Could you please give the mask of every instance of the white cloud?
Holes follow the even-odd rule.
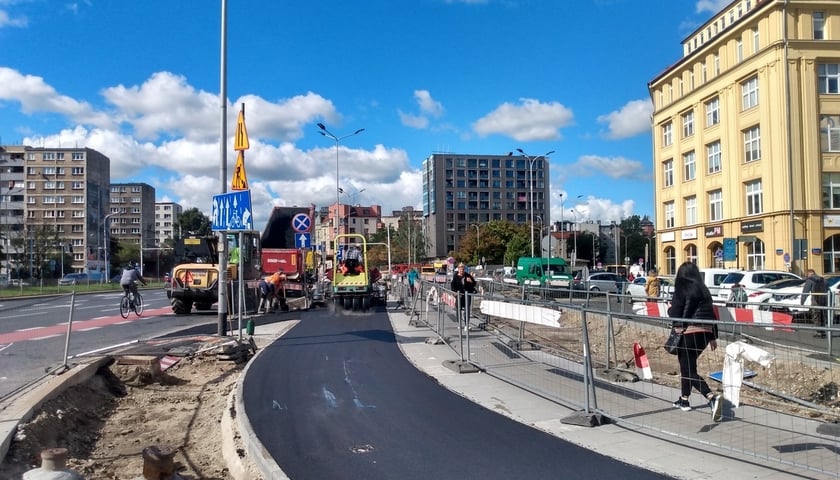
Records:
[[[67,117],[76,122],[90,124],[103,127],[111,127],[112,123],[108,116],[95,110],[88,102],[80,102],[66,96],[58,94],[53,87],[44,82],[42,77],[30,75],[23,75],[17,71],[6,67],[0,67],[0,100],[9,100],[19,102],[23,112],[28,114],[41,113],[56,113]]]
[[[427,90],[415,90],[414,95],[422,112],[430,115],[434,117],[440,117],[444,111],[442,104],[432,98],[430,92]]]
[[[428,90],[414,90],[414,97],[419,107],[421,113],[417,115],[398,110],[398,114],[402,125],[417,129],[424,129],[428,128],[430,123],[429,116],[436,118],[442,116],[444,112],[444,108],[441,103],[433,99]]]
[[[653,106],[650,100],[633,100],[624,105],[619,111],[613,111],[608,114],[599,116],[596,120],[600,123],[607,123],[609,128],[606,137],[612,139],[622,139],[649,132],[651,127],[651,116],[653,112]]]
[[[518,106],[507,102],[502,104],[493,111],[476,121],[473,125],[474,131],[481,136],[496,134],[506,135],[519,141],[552,140],[557,140],[561,138],[560,129],[573,123],[573,112],[563,105],[556,102],[542,103],[535,99],[522,98]]]
[[[411,114],[398,110],[398,114],[402,125],[417,129],[423,129],[427,128],[429,124],[429,120],[427,117],[420,115],[415,115]]]
[[[22,28],[28,26],[28,20],[26,16],[11,17],[6,10],[0,10],[0,28],[11,27]]]
[[[645,179],[650,176],[641,162],[620,157],[607,157],[592,155],[586,155],[581,157],[573,164],[568,166],[566,176],[571,177],[602,177],[604,176],[615,179],[625,179],[632,180]]]
[[[705,12],[707,11],[715,14],[724,9],[728,5],[733,2],[731,0],[698,0],[696,3],[696,12],[699,13]]]

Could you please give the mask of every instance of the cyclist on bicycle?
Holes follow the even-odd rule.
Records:
[[[127,297],[131,291],[130,299],[133,301],[137,292],[137,287],[136,282],[139,282],[146,286],[146,282],[138,270],[138,266],[135,262],[131,261],[125,269],[123,270],[120,283]]]

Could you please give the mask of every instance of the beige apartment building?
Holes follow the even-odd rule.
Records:
[[[808,267],[824,273],[840,271],[840,1],[777,0],[736,0],[683,40],[684,56],[648,84],[654,108],[653,125],[656,225],[656,243],[661,273],[673,273],[682,261],[694,261],[701,267],[790,270],[802,274]]]
[[[155,202],[155,247],[159,248],[164,245],[167,239],[176,239],[176,234],[180,236],[180,232],[176,231],[176,226],[179,217],[183,212],[183,207],[179,204],[175,202]]]
[[[0,172],[5,185],[0,214],[6,238],[19,241],[9,243],[3,270],[29,270],[32,276],[45,265],[53,265],[54,272],[43,271],[43,275],[77,272],[100,272],[104,265],[102,250],[103,220],[108,208],[108,186],[110,182],[110,159],[99,152],[88,148],[54,148],[0,145]],[[47,243],[37,236],[46,227],[55,238]],[[61,263],[62,252],[69,261]]]

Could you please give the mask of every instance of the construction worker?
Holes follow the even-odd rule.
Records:
[[[285,299],[281,288],[283,283],[287,278],[283,271],[276,271],[265,280],[272,285],[273,291],[273,300],[271,303],[271,310],[276,309],[278,305],[282,306],[284,310],[287,309]]]

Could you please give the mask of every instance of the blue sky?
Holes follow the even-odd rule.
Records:
[[[346,192],[341,202],[382,205],[386,213],[409,205],[421,208],[420,165],[431,152],[503,154],[520,148],[533,157],[551,151],[552,222],[566,218],[574,207],[580,218],[610,222],[633,214],[653,216],[653,182],[648,82],[681,57],[681,40],[729,3],[721,0],[327,0],[299,2],[228,0],[227,94],[228,116],[228,185],[236,158],[232,148],[237,112],[244,102],[250,145],[245,161],[257,229],[262,229],[272,205],[326,205],[336,202],[336,144],[318,133],[319,121],[339,137],[364,127],[363,133],[342,140],[339,151],[340,187]],[[151,0],[0,0],[0,145],[87,146],[110,156],[112,182],[146,182],[156,187],[158,200],[171,200],[209,213],[212,195],[220,193],[220,59],[221,1]]]

